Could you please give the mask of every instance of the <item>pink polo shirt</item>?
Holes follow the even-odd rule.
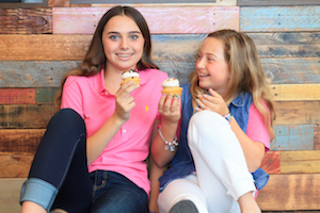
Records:
[[[168,78],[167,74],[161,71],[155,69],[139,70],[140,78],[140,87],[131,93],[134,98],[136,105],[131,111],[129,120],[124,124],[105,148],[98,158],[89,166],[89,172],[97,170],[113,171],[122,174],[144,190],[149,194],[150,190],[150,182],[148,178],[147,167],[144,160],[148,157],[149,153],[150,140],[154,122],[158,115],[158,103],[161,96],[162,87],[161,82]],[[69,76],[65,83],[63,91],[61,108],[69,108],[73,109],[81,115],[85,122],[87,131],[87,137],[89,137],[97,131],[111,116],[114,112],[115,108],[115,99],[114,95],[109,94],[105,87],[104,78],[104,69],[99,74],[90,77],[78,76]]]

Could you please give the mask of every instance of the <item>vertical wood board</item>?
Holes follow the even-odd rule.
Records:
[[[301,31],[320,31],[320,6],[288,6],[258,7],[241,7],[240,14],[240,31],[249,32],[281,32],[288,31],[286,32]]]
[[[149,27],[150,33],[155,34],[184,33],[207,33],[218,29],[229,28],[239,31],[239,7],[207,7],[203,6],[201,7],[136,7],[137,10],[144,16]],[[111,8],[107,7],[105,8],[99,7],[73,7],[69,8],[53,8],[53,34],[93,34],[99,20],[106,11]],[[190,18],[190,14],[192,14],[192,18]]]

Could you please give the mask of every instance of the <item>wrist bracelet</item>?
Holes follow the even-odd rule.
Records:
[[[168,151],[168,150],[171,151],[175,151],[177,146],[179,145],[177,141],[177,137],[175,136],[174,140],[171,142],[166,141],[163,136],[161,132],[161,127],[159,127],[158,131],[160,136],[164,142],[165,144],[164,149]]]
[[[228,122],[229,124],[231,122],[232,116],[231,112],[228,113],[223,116]]]

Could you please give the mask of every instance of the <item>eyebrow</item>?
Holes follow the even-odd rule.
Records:
[[[128,32],[128,34],[143,34],[141,32],[137,31],[132,31]],[[112,31],[111,31],[106,34],[120,34],[120,32]]]

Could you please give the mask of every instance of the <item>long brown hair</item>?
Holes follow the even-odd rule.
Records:
[[[71,75],[82,76],[92,76],[98,74],[106,63],[107,59],[103,49],[102,36],[103,31],[105,26],[112,17],[120,15],[125,15],[134,20],[140,29],[145,41],[142,58],[137,64],[137,68],[140,70],[151,68],[158,69],[158,66],[153,63],[151,57],[151,38],[149,29],[147,24],[144,18],[141,13],[132,7],[126,6],[115,6],[106,12],[102,17],[99,22],[92,39],[91,43],[83,61],[81,65],[80,69],[71,71],[63,77],[59,90],[55,96],[55,105],[59,111],[60,108],[63,88],[66,78]]]
[[[230,73],[230,80],[228,84],[226,97],[225,98],[226,103],[229,104],[239,92],[248,92],[252,94],[254,103],[260,113],[263,116],[265,124],[270,134],[271,140],[274,136],[272,126],[276,116],[275,113],[275,108],[273,98],[265,74],[264,74],[254,42],[250,37],[243,33],[226,29],[213,32],[208,35],[207,38],[215,38],[223,42],[224,46],[224,57],[228,65]],[[196,71],[194,71],[189,75],[190,85],[190,91],[193,98],[193,105],[199,95],[207,92],[198,85],[199,80]],[[263,99],[266,103],[270,113],[270,118],[268,112],[262,104],[261,99]]]

